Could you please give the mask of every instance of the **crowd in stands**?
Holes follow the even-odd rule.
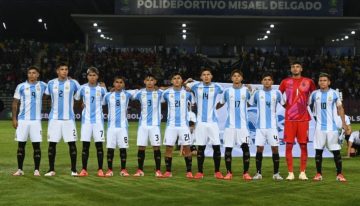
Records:
[[[185,78],[190,77],[197,79],[201,68],[205,66],[213,68],[214,81],[229,82],[231,69],[240,68],[244,73],[246,83],[260,83],[259,75],[265,71],[273,72],[275,79],[275,84],[279,84],[281,80],[289,75],[289,62],[293,60],[303,62],[304,71],[303,76],[310,77],[316,81],[319,72],[326,72],[332,75],[332,87],[340,89],[343,93],[344,98],[357,99],[360,95],[360,56],[344,55],[333,56],[328,53],[323,55],[313,50],[300,49],[286,52],[267,52],[260,49],[250,49],[240,53],[234,58],[225,60],[209,58],[201,54],[190,54],[176,48],[168,49],[125,49],[103,48],[93,48],[85,53],[85,46],[78,42],[65,44],[61,43],[47,43],[20,39],[22,40],[0,40],[0,77],[2,84],[0,84],[0,91],[12,94],[17,84],[26,79],[25,70],[31,65],[38,65],[41,70],[41,80],[46,82],[55,77],[55,65],[61,61],[69,64],[70,76],[82,83],[86,83],[86,71],[89,66],[95,66],[100,70],[101,78],[107,86],[111,86],[113,77],[118,74],[127,77],[127,86],[131,88],[138,88],[142,86],[142,77],[144,73],[152,73],[157,76],[160,85],[170,85],[168,78],[175,70],[183,73]]]

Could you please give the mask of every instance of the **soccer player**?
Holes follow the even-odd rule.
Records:
[[[283,80],[280,84],[279,90],[283,93],[283,97],[286,104],[285,111],[284,140],[286,143],[286,160],[289,174],[286,180],[294,180],[292,148],[296,137],[301,149],[300,166],[300,171],[299,180],[308,180],[305,172],[306,168],[307,156],[307,149],[308,135],[310,116],[307,105],[310,93],[316,89],[314,82],[311,79],[300,76],[303,68],[300,62],[293,62],[291,65],[291,71],[292,77],[289,77]]]
[[[39,73],[39,69],[34,66],[30,66],[27,70],[27,81],[22,83],[17,86],[14,95],[14,99],[12,105],[12,122],[13,126],[16,130],[16,135],[15,139],[18,143],[17,155],[18,169],[13,175],[16,176],[20,176],[24,175],[23,168],[23,163],[25,156],[25,146],[29,136],[34,150],[33,156],[35,167],[34,172],[34,176],[40,176],[39,168],[40,166],[41,155],[40,142],[42,142],[41,110],[42,108],[42,98],[45,91],[47,84],[41,81],[38,81]],[[18,108],[20,108],[19,113],[17,116]],[[18,106],[20,101],[20,107]]]
[[[221,108],[227,102],[227,112],[228,114],[225,126],[224,136],[225,158],[225,162],[227,170],[227,175],[223,178],[227,180],[232,180],[232,172],[231,168],[232,158],[232,149],[236,144],[241,146],[243,153],[243,180],[250,180],[252,179],[248,172],[250,160],[250,155],[248,143],[249,143],[249,132],[247,124],[247,105],[250,98],[250,93],[248,88],[242,84],[243,77],[243,73],[239,70],[236,69],[231,72],[231,79],[234,85],[225,89],[224,92],[223,97],[217,105],[217,109]]]
[[[213,76],[210,68],[203,68],[200,74],[201,82],[195,82],[185,84],[190,90],[194,92],[195,96],[195,101],[197,105],[197,120],[196,127],[194,132],[195,140],[195,145],[198,145],[197,159],[198,163],[198,171],[193,178],[198,179],[202,179],[204,176],[203,169],[203,165],[205,157],[205,149],[208,142],[213,145],[213,156],[215,172],[214,175],[217,179],[223,179],[223,175],[220,171],[221,153],[220,149],[220,145],[219,128],[217,123],[216,110],[216,100],[218,96],[223,92],[223,88],[219,84],[211,82]]]
[[[141,116],[139,120],[139,124],[137,136],[138,155],[138,168],[134,176],[144,176],[143,168],[145,157],[145,150],[149,140],[153,147],[154,157],[156,167],[155,174],[156,177],[161,177],[163,176],[160,170],[161,164],[161,153],[160,149],[161,141],[160,127],[161,115],[161,97],[163,92],[160,90],[156,90],[155,86],[157,82],[156,78],[151,74],[147,74],[144,80],[145,88],[138,91],[134,94],[133,99],[139,101],[141,105]]]
[[[49,166],[49,170],[44,176],[55,176],[55,168],[56,146],[59,141],[63,138],[64,142],[68,143],[71,162],[71,176],[78,176],[76,169],[77,150],[76,145],[77,136],[77,132],[74,120],[75,120],[75,117],[73,109],[74,100],[74,96],[80,87],[79,83],[76,80],[68,78],[68,71],[69,73],[68,65],[64,63],[60,63],[56,68],[56,72],[59,77],[49,81],[45,93],[46,94],[51,96],[51,110],[49,115],[48,136],[49,147],[48,150]]]
[[[341,146],[339,143],[338,136],[339,136],[336,124],[335,119],[334,109],[337,109],[337,113],[341,118],[342,122],[342,126],[346,131],[347,127],[345,120],[344,109],[343,109],[341,100],[339,97],[339,93],[329,87],[330,85],[330,76],[324,72],[319,75],[319,79],[318,83],[320,88],[312,93],[309,100],[309,105],[313,105],[315,113],[316,119],[316,123],[314,139],[314,147],[316,151],[315,158],[317,173],[313,179],[315,181],[322,181],[322,156],[323,150],[325,146],[333,153],[334,157],[334,161],[336,166],[337,174],[336,180],[343,182],[347,181],[342,174],[342,161],[340,152]]]
[[[353,132],[352,132],[349,138],[348,143],[347,158],[354,157],[357,155],[359,155],[360,149],[360,133],[359,131],[355,131]]]
[[[162,102],[166,102],[168,106],[167,124],[165,132],[164,141],[166,148],[165,159],[166,171],[163,176],[163,177],[167,178],[172,176],[171,170],[172,160],[172,156],[173,148],[178,137],[179,137],[179,143],[182,147],[182,152],[184,153],[184,157],[186,165],[186,178],[193,178],[192,171],[192,154],[190,148],[192,141],[190,134],[188,116],[189,112],[188,111],[189,104],[191,101],[191,94],[182,87],[183,81],[182,77],[180,73],[174,73],[171,77],[172,87],[164,91],[162,98]]]
[[[78,176],[88,176],[87,167],[91,137],[95,138],[94,139],[95,145],[97,151],[98,169],[97,176],[102,177],[105,175],[102,169],[103,163],[103,142],[105,141],[104,134],[104,127],[102,106],[103,98],[106,92],[106,89],[98,84],[99,73],[98,69],[94,67],[90,67],[87,71],[87,75],[88,83],[82,85],[75,95],[75,99],[78,100],[82,99],[84,107],[82,113],[81,131],[82,151],[82,169]]]
[[[257,106],[257,121],[256,126],[255,145],[257,146],[256,159],[256,166],[257,172],[253,178],[254,180],[258,180],[262,179],[262,171],[261,173],[264,146],[266,142],[271,145],[272,152],[273,168],[274,166],[273,179],[276,180],[283,180],[279,173],[279,163],[280,161],[278,148],[279,144],[279,137],[277,127],[276,108],[278,103],[284,105],[281,93],[279,90],[272,89],[273,82],[273,78],[271,74],[265,73],[262,77],[262,81],[263,89],[255,91],[250,100],[251,105]]]
[[[127,150],[129,146],[128,125],[127,114],[128,104],[135,90],[125,91],[125,81],[124,77],[116,76],[113,83],[114,91],[110,92],[105,95],[103,104],[108,106],[108,118],[107,141],[107,152],[108,170],[105,175],[107,177],[113,176],[113,166],[114,150],[119,146],[120,154],[120,159],[121,163],[120,176],[129,176],[128,170],[126,170]]]

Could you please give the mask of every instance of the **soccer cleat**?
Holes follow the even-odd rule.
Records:
[[[144,176],[144,172],[141,170],[139,168],[133,176],[136,177]]]
[[[243,174],[243,180],[249,181],[247,180],[252,180],[252,178],[249,174],[248,172],[247,172]]]
[[[72,171],[71,174],[71,176],[76,177],[80,176],[79,175],[76,171]]]
[[[204,178],[204,174],[200,172],[199,172],[195,174],[194,179],[203,179]]]
[[[308,179],[305,172],[300,172],[299,177],[300,180],[304,180],[304,181],[308,180]]]
[[[293,172],[289,172],[287,177],[286,180],[291,181],[292,181],[296,178],[295,177]]]
[[[190,179],[194,178],[194,177],[192,173],[193,172],[187,172],[186,175],[186,177]]]
[[[337,175],[336,180],[340,182],[346,182],[347,181],[343,175],[343,173],[342,175],[341,173]]]
[[[314,176],[313,181],[322,181],[322,175],[319,173],[318,173]]]
[[[215,178],[218,179],[224,179],[224,177],[221,172],[215,172],[214,175]]]
[[[224,178],[224,180],[231,180],[233,175],[232,174],[231,172],[228,172]]]
[[[37,176],[41,176],[39,170],[34,170],[34,174],[32,175]]]
[[[113,175],[113,171],[109,169],[106,173],[105,176],[106,177],[112,177]]]
[[[260,173],[256,173],[253,177],[253,180],[261,180],[262,179],[262,175]]]
[[[283,180],[283,176],[282,178],[279,173],[277,173],[273,175],[273,180],[278,181],[279,181]]]
[[[166,171],[163,175],[164,178],[168,178],[172,177],[172,173],[168,171]]]
[[[14,173],[11,175],[16,176],[23,176],[24,174],[23,170],[19,169]]]
[[[160,170],[156,170],[155,173],[155,177],[160,178],[164,177],[163,176],[162,172]]]
[[[97,176],[100,177],[105,177],[105,175],[102,169],[99,169],[97,173]]]
[[[129,176],[129,174],[127,170],[126,169],[122,169],[120,172],[120,176],[124,176],[125,177]]]
[[[88,172],[84,169],[83,168],[78,176],[83,177],[84,177],[88,176]],[[72,174],[72,176],[73,176],[73,175]]]
[[[44,176],[55,176],[56,175],[55,171],[51,171],[47,172]]]

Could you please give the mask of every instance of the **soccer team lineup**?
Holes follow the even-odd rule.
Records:
[[[181,146],[181,153],[184,159],[184,176],[190,179],[202,179],[206,176],[212,176],[217,179],[231,180],[234,175],[242,175],[242,180],[262,180],[262,164],[264,147],[271,147],[273,166],[272,180],[277,181],[309,180],[322,181],[322,155],[325,147],[333,154],[335,167],[334,180],[346,182],[342,169],[341,145],[344,138],[348,144],[347,157],[352,156],[355,152],[351,145],[359,135],[351,132],[350,121],[346,118],[339,92],[331,88],[330,76],[326,73],[320,73],[315,84],[313,80],[302,76],[303,68],[301,62],[291,62],[291,76],[282,80],[278,89],[272,88],[274,81],[271,73],[261,73],[262,89],[254,89],[249,85],[242,84],[244,74],[236,68],[229,74],[233,85],[224,89],[220,84],[212,82],[212,72],[210,68],[203,68],[199,74],[200,80],[196,81],[191,78],[184,80],[181,73],[173,73],[169,78],[172,85],[168,87],[158,87],[156,75],[148,73],[143,76],[144,89],[125,90],[126,78],[121,76],[114,76],[112,88],[108,92],[104,83],[98,81],[99,69],[90,66],[87,71],[88,83],[81,85],[68,75],[69,69],[67,64],[61,63],[56,66],[57,78],[46,83],[39,80],[39,69],[35,66],[30,66],[27,70],[27,80],[16,87],[12,108],[12,125],[15,129],[15,139],[18,143],[17,154],[18,169],[11,175],[16,176],[25,176],[23,169],[26,142],[30,139],[33,148],[34,176],[57,176],[55,165],[57,143],[62,140],[68,144],[71,167],[68,174],[75,177],[83,177],[90,176],[87,167],[91,140],[95,145],[98,168],[97,177],[111,177],[115,175],[141,177],[145,175],[153,175],[157,178],[171,178],[173,153],[177,144]],[[126,166],[129,141],[127,112],[130,101],[139,101],[141,109],[136,137],[137,155],[137,166],[135,174],[129,174]],[[41,114],[44,95],[51,100],[51,109],[49,116],[47,139],[48,145],[47,150],[49,167],[43,175],[40,171],[42,132]],[[279,103],[285,108],[284,141],[286,145],[285,158],[288,173],[285,178],[280,175],[279,135],[277,125],[276,108]],[[256,173],[252,176],[249,171],[250,159],[249,143],[250,139],[247,109],[250,105],[257,107],[255,143],[256,147]],[[316,170],[313,177],[308,177],[306,171],[308,155],[309,125],[312,116],[315,120],[314,146]],[[243,153],[242,157],[243,169],[242,174],[232,174],[233,147],[240,147]],[[205,175],[203,169],[206,146],[211,147],[213,152],[214,173]],[[154,171],[144,171],[145,151],[148,145],[153,149],[155,167]],[[216,111],[222,107],[226,107],[226,119],[222,143],[220,139],[220,131]],[[81,131],[77,131],[74,110],[74,100],[82,102]],[[167,120],[164,135],[161,134],[161,104],[167,104]],[[295,145],[300,147],[300,165],[294,169],[292,152]],[[82,146],[81,151],[82,169],[78,172],[76,164],[78,153],[76,143],[79,136]],[[114,155],[118,148],[120,152],[120,169],[113,167]],[[223,154],[226,170],[225,174],[221,172],[221,143],[225,149]],[[196,149],[197,171],[193,172],[193,148]],[[107,129],[104,125],[103,107],[107,109]],[[162,155],[165,163],[166,170],[161,172]],[[103,167],[104,155],[107,162],[107,168]],[[161,145],[164,145],[165,153],[161,153]],[[105,143],[106,157],[103,148]],[[194,104],[197,108],[192,112]]]

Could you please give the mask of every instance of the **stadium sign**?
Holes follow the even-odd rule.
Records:
[[[343,0],[130,0],[116,0],[115,7],[115,13],[122,15],[236,15],[259,16],[343,16]]]

